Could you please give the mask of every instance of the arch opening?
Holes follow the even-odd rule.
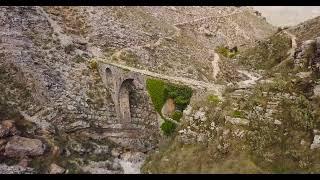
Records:
[[[107,86],[109,89],[112,89],[113,81],[112,72],[110,68],[106,68],[105,70],[105,74],[106,78]]]
[[[132,114],[131,110],[131,106],[134,102],[133,101],[133,97],[135,96],[135,92],[136,88],[133,82],[135,80],[131,79],[127,79],[123,81],[120,87],[119,93],[119,97],[120,115],[120,119],[122,123],[126,123],[131,122],[131,118]]]

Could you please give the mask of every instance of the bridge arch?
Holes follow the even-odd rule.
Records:
[[[105,74],[107,86],[109,89],[113,89],[113,74],[110,68],[106,68],[105,70]]]
[[[120,121],[123,123],[127,123],[131,122],[131,118],[132,114],[131,110],[131,106],[134,102],[132,101],[132,97],[133,97],[135,93],[136,87],[134,84],[134,79],[125,79],[122,83],[119,90],[118,100],[119,104],[120,116]]]

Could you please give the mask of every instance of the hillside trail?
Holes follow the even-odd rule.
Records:
[[[257,81],[263,77],[259,74],[247,71],[248,70],[238,70],[239,73],[243,74],[249,78],[248,80],[241,81],[237,83],[238,85],[238,89],[245,89],[250,88],[256,84],[256,80]],[[296,51],[297,45],[296,36],[289,32],[285,30],[284,29],[283,33],[290,37],[291,41],[291,47],[288,51],[288,57],[275,67],[275,68],[279,68],[283,63],[288,61],[289,60],[294,57],[295,49]]]
[[[174,24],[174,26],[181,26],[189,24],[193,24],[204,20],[211,19],[215,19],[215,18],[217,19],[226,17],[231,16],[242,12],[240,11],[235,10],[235,11],[232,12],[228,14],[220,16],[209,16],[201,18],[196,19],[191,21],[187,21],[180,23]]]
[[[297,39],[295,35],[285,30],[283,30],[283,33],[290,37],[291,41],[291,48],[289,49],[287,55],[288,53],[288,57],[285,59],[280,63],[276,66],[275,65],[275,69],[281,68],[282,65],[287,62],[294,58],[294,55],[297,47],[297,43],[296,39]]]
[[[214,51],[213,57],[213,61],[211,61],[212,67],[213,73],[212,71],[213,79],[216,80],[217,78],[217,76],[220,71],[219,64],[220,59],[219,55],[215,52]]]
[[[239,73],[244,75],[249,78],[249,79],[241,81],[240,81],[237,83],[238,87],[237,89],[247,89],[253,87],[260,78],[261,80],[262,76],[260,74],[251,72],[246,70],[237,70],[238,73],[239,71]]]
[[[296,36],[289,32],[285,30],[283,32],[288,35],[291,39],[291,47],[288,52],[289,56],[290,57],[294,57],[295,50],[297,47]]]

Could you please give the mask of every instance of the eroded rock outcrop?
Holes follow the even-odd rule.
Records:
[[[40,140],[36,139],[32,139],[18,136],[13,136],[8,142],[5,148],[5,152],[4,155],[8,157],[16,157],[35,156],[39,156],[43,154],[45,150],[45,146]]]

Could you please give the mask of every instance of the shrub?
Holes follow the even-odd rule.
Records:
[[[117,58],[126,62],[126,64],[134,66],[134,65],[138,64],[138,56],[131,51],[121,51],[118,57]],[[117,57],[113,57],[111,58],[115,58]]]
[[[192,90],[191,88],[187,86],[175,85],[171,84],[167,84],[165,88],[166,94],[168,99],[168,97],[174,99],[176,106],[176,108],[182,111],[185,109],[190,102],[190,100],[192,96]]]
[[[176,124],[170,121],[166,120],[165,121],[163,124],[162,122],[161,129],[163,131],[164,135],[168,136],[172,134],[175,130],[176,128]]]
[[[210,104],[217,105],[220,101],[221,103],[221,101],[218,96],[214,95],[209,95],[207,99],[208,100]]]
[[[98,67],[97,61],[95,60],[91,60],[89,66],[90,69],[97,69]]]
[[[233,110],[232,117],[239,118],[244,118],[244,115],[242,111],[235,110],[234,112]]]
[[[312,106],[310,102],[302,95],[301,95],[295,99],[293,99],[283,98],[280,103],[278,108],[280,113],[277,114],[277,118],[282,120],[287,126],[297,130],[301,129],[307,131],[309,131],[313,129],[316,123],[315,124],[315,119],[313,115],[312,114]]]
[[[228,57],[229,52],[228,48],[220,46],[216,48],[216,52],[224,56],[224,57]]]
[[[179,122],[183,115],[184,114],[180,111],[176,111],[172,114],[171,118],[174,120]]]
[[[236,56],[238,52],[237,53],[237,49],[236,47],[231,50],[229,48],[221,46],[218,46],[215,50],[216,52],[222,55],[227,58],[232,58]]]

